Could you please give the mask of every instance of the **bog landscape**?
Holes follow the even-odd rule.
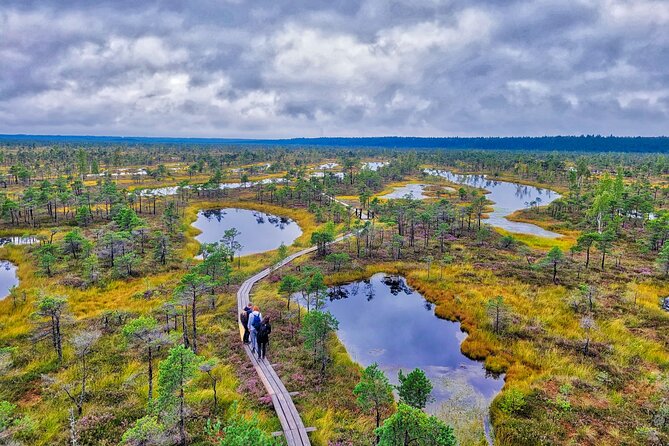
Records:
[[[139,444],[374,444],[413,444],[394,439],[399,433],[427,437],[421,444],[663,444],[669,423],[668,314],[663,298],[669,295],[668,158],[656,154],[371,148],[326,146],[159,143],[146,140],[125,144],[103,141],[69,143],[7,142],[3,149],[1,314],[2,370],[0,381],[2,436],[30,444]],[[239,312],[250,301],[273,326],[265,359],[257,360],[240,340]],[[267,272],[256,284],[252,275]]]
[[[237,0],[2,0],[0,12],[0,446],[669,446],[669,2],[660,0],[345,0],[309,2]]]

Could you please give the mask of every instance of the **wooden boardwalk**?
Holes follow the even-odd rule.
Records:
[[[252,354],[250,347],[244,344],[244,349],[271,398],[276,412],[281,423],[288,446],[310,446],[310,441],[306,432],[312,430],[306,428],[293,402],[292,397],[271,365],[266,359],[258,360],[256,355]],[[250,293],[254,284],[266,277],[273,271],[289,263],[299,257],[315,251],[317,247],[311,247],[293,254],[270,268],[265,269],[245,281],[237,292],[238,304],[238,315],[243,311],[243,307],[250,301]],[[344,239],[341,236],[338,240]]]

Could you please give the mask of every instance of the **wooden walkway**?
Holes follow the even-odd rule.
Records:
[[[306,428],[292,400],[292,395],[285,387],[272,366],[266,359],[258,360],[247,344],[243,347],[272,400],[276,412],[281,423],[288,446],[311,446],[307,433],[314,430],[314,428]],[[267,276],[274,271],[302,256],[317,251],[316,245],[288,256],[284,260],[261,271],[243,282],[237,293],[238,305],[238,318],[246,304],[251,300],[250,295],[253,285]],[[333,197],[323,194],[327,198],[335,201],[348,208],[352,206]],[[336,238],[332,243],[336,243],[352,235],[351,232]],[[240,333],[243,337],[243,328],[240,323]]]
[[[244,344],[244,349],[271,398],[276,412],[281,423],[288,446],[310,446],[310,441],[306,432],[313,430],[306,428],[292,400],[291,393],[287,390],[270,363],[266,359],[258,360],[256,355],[252,354],[250,347]],[[277,264],[258,273],[245,281],[237,292],[238,304],[238,315],[243,311],[243,307],[250,301],[250,293],[254,284],[266,277],[273,271],[289,263],[299,257],[315,251],[317,247],[310,247],[289,256]]]

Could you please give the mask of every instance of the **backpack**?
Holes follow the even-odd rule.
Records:
[[[248,320],[249,318],[248,313],[245,312],[245,311],[240,314],[240,320],[242,324],[246,326],[248,324]]]
[[[267,323],[262,323],[259,328],[258,330],[258,334],[259,338],[265,339],[269,336],[270,329]]]
[[[259,329],[261,325],[261,317],[258,315],[253,315],[254,318],[251,324],[254,329],[259,330]]]

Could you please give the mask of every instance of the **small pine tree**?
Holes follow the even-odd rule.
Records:
[[[165,424],[178,427],[181,444],[186,444],[186,410],[185,391],[187,383],[195,377],[199,364],[203,361],[202,357],[198,356],[190,349],[182,345],[177,345],[170,350],[166,359],[160,362],[159,366],[158,389],[158,396],[153,407],[154,411]]]
[[[669,275],[669,243],[665,243],[663,247],[660,251],[657,260],[657,264],[659,269],[665,276]]]
[[[392,387],[389,382],[383,371],[379,369],[378,364],[374,363],[366,368],[363,372],[360,381],[353,390],[354,395],[356,395],[356,404],[365,412],[373,412],[376,422],[376,428],[379,428],[381,420],[381,415],[391,407],[394,401],[392,391]],[[377,444],[379,440],[378,435],[376,440]]]
[[[398,374],[399,386],[396,386],[399,394],[400,402],[419,409],[424,409],[431,399],[430,395],[433,387],[431,382],[423,370],[417,368],[405,376],[401,369]]]
[[[452,428],[437,418],[433,416],[428,415],[419,409],[400,402],[397,412],[385,420],[382,426],[376,430],[379,440],[379,446],[456,446],[457,442]]]
[[[320,373],[321,379],[324,375],[330,358],[327,348],[327,341],[332,333],[338,328],[338,322],[331,313],[314,310],[309,312],[305,315],[301,331],[304,338],[304,347],[313,354],[313,358],[315,363],[320,365]]]
[[[224,426],[221,422],[213,423],[209,420],[205,428],[205,433],[212,438],[212,444],[219,446],[278,446],[278,441],[259,427],[259,420],[255,415],[249,419],[245,417],[239,412],[236,401],[231,407],[229,416]]]

